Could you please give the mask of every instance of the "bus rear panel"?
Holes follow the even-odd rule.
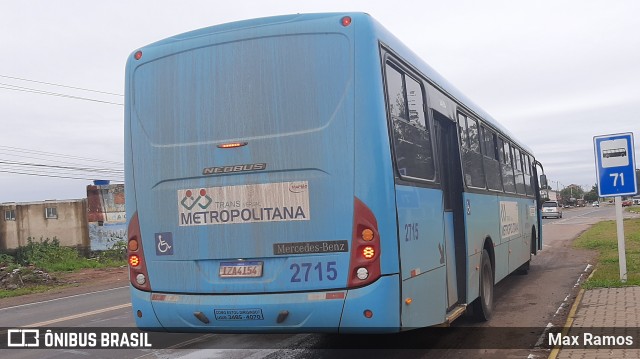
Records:
[[[382,274],[380,262],[383,249],[375,214],[355,193],[354,156],[354,63],[353,28],[343,26],[337,14],[298,21],[296,16],[258,20],[200,30],[144,47],[130,57],[127,68],[126,147],[127,212],[130,219],[129,238],[135,240],[129,251],[137,260],[131,269],[133,311],[138,326],[149,330],[241,332],[254,331],[347,331],[368,326],[372,330],[398,330],[398,280]]]

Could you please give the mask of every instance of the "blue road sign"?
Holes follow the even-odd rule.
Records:
[[[623,133],[619,134],[594,136],[594,146],[597,176],[599,197],[605,197],[635,195],[637,192],[637,181],[635,173],[635,167],[634,144],[633,133]]]

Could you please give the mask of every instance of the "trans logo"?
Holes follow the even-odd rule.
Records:
[[[209,205],[214,201],[211,197],[207,195],[206,189],[201,189],[199,192],[200,195],[194,199],[192,190],[187,190],[184,197],[181,202],[181,205],[186,209],[190,211],[197,205],[203,210],[209,207]]]
[[[307,181],[298,181],[296,182],[287,182],[245,185],[204,188],[198,190],[188,189],[178,190],[178,226],[189,226],[284,221],[299,221],[310,220],[309,185]]]

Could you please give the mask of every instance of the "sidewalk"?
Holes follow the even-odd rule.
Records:
[[[613,288],[605,288],[582,291],[578,296],[569,314],[567,325],[573,328],[599,328],[631,328],[629,333],[633,338],[633,348],[640,348],[638,335],[640,324],[640,286],[635,287]],[[552,350],[549,359],[565,359],[630,358],[640,358],[640,349],[575,349],[568,347],[564,347],[559,350]]]

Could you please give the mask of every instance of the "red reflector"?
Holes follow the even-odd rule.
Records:
[[[373,312],[370,310],[365,310],[364,313],[363,313],[366,318],[372,318],[373,316]]]
[[[330,299],[344,299],[345,297],[345,293],[343,292],[335,292],[331,293],[326,293],[326,297],[325,298],[329,300]]]
[[[167,295],[159,294],[154,293],[153,295],[152,293],[151,300],[154,301],[164,301]]]
[[[346,16],[342,18],[341,21],[342,26],[346,27],[350,25],[352,21],[351,17],[347,16]]]
[[[129,263],[132,267],[136,267],[140,264],[140,260],[138,256],[136,255],[131,255],[129,258]]]
[[[134,58],[137,60],[140,60],[142,56],[142,51],[138,51],[134,54]]]
[[[168,294],[159,294],[156,293],[152,294],[151,299],[152,301],[171,302],[178,302],[180,298],[176,295]]]

